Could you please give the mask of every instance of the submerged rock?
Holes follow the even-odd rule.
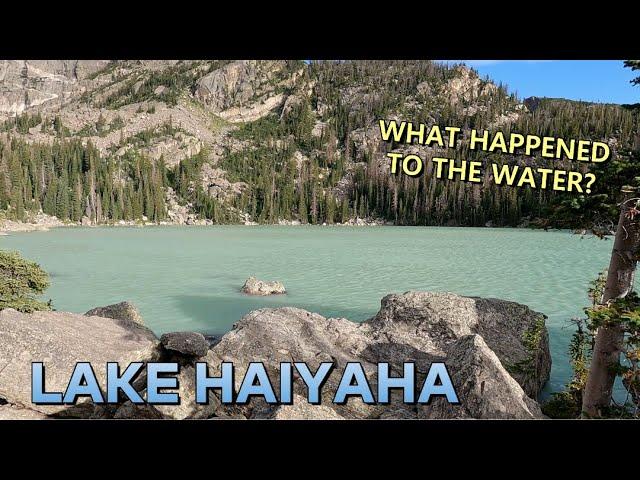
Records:
[[[285,294],[286,290],[283,284],[278,281],[265,281],[259,280],[252,276],[251,275],[245,282],[241,290],[244,293],[251,295],[256,295],[263,296],[277,294]]]
[[[135,306],[131,302],[125,301],[116,304],[94,308],[85,313],[86,316],[96,316],[120,320],[130,321],[144,326],[144,320]]]
[[[197,357],[201,357],[206,355],[209,349],[209,343],[202,333],[192,332],[174,332],[161,335],[160,341],[164,348],[173,352],[177,352],[184,355]]]

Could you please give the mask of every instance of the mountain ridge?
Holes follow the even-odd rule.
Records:
[[[430,156],[439,151],[415,145],[390,147],[379,140],[378,119],[399,119],[466,128],[506,129],[525,133],[582,136],[609,142],[615,155],[626,158],[639,147],[637,114],[623,107],[534,98],[519,100],[504,87],[479,77],[475,71],[461,65],[449,66],[427,61],[364,61],[322,62],[238,60],[82,61],[28,61],[3,61],[0,65],[0,171],[7,172],[0,186],[0,207],[8,218],[23,220],[37,210],[69,222],[98,224],[140,220],[176,223],[346,223],[358,218],[377,219],[398,225],[516,225],[538,219],[542,227],[549,223],[547,209],[559,200],[553,193],[492,186],[488,173],[481,185],[429,182],[427,177],[417,180],[390,176],[385,154],[389,148]],[[455,154],[468,159],[476,154],[463,148]],[[589,198],[570,197],[583,205],[594,202]],[[521,162],[521,158],[505,156],[498,161]]]

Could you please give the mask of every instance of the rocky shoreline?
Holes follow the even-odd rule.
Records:
[[[196,332],[178,332],[157,337],[145,324],[134,306],[127,302],[91,310],[84,315],[62,312],[38,312],[25,315],[9,308],[0,312],[0,418],[156,418],[179,419],[193,418],[294,419],[393,419],[508,418],[529,419],[544,418],[536,399],[548,379],[551,365],[545,316],[517,303],[501,300],[459,296],[451,293],[407,292],[382,298],[380,311],[372,318],[360,324],[341,318],[329,318],[297,308],[266,308],[251,312],[236,323],[231,331],[219,338],[207,338]],[[422,382],[432,362],[445,362],[460,399],[460,404],[451,404],[439,398],[427,405],[404,404],[399,392],[393,391],[388,404],[367,404],[355,397],[340,405],[331,403],[331,394],[322,395],[322,405],[312,405],[303,400],[306,386],[297,376],[293,379],[294,405],[270,405],[258,396],[241,405],[223,403],[214,390],[206,404],[195,403],[194,362],[207,362],[210,376],[219,375],[221,362],[232,362],[237,373],[235,389],[250,362],[261,362],[270,374],[279,370],[281,362],[306,362],[313,371],[323,362],[332,362],[339,366],[358,361],[376,384],[376,363],[389,362],[393,376],[402,375],[401,364],[414,361],[418,380]],[[121,363],[165,361],[179,363],[179,405],[138,405],[125,401],[112,405],[97,405],[85,400],[75,405],[36,405],[31,402],[31,362],[44,362],[47,369],[47,389],[64,389],[75,362],[88,361],[95,365],[99,382],[105,382],[104,366],[108,361]],[[336,388],[337,377],[332,373],[321,390],[327,393]],[[134,381],[134,388],[145,396],[144,377]]]
[[[44,214],[45,213],[38,213],[28,222],[16,221],[0,218],[0,235],[6,235],[10,232],[17,232],[46,231],[52,228],[71,226],[61,221],[56,217]]]
[[[69,222],[64,222],[54,217],[38,214],[49,218],[38,222],[26,222],[10,220],[0,218],[0,237],[14,233],[48,231],[52,229],[63,228],[92,227],[134,227],[183,226],[195,227],[202,226],[226,225],[239,226],[302,226],[325,227],[363,227],[386,226],[394,226],[394,224],[380,220],[374,220],[352,219],[346,223],[320,224],[314,225],[306,224],[296,221],[281,220],[272,224],[261,224],[249,221],[225,224],[215,224],[210,220],[199,219],[187,221],[167,221],[153,222],[145,220],[121,220],[113,223]],[[529,224],[516,227],[497,227],[488,222],[484,227],[475,228],[531,228]],[[584,234],[588,233],[584,230],[573,232]]]
[[[48,231],[54,228],[99,227],[141,227],[164,226],[210,226],[217,225],[208,219],[193,219],[174,221],[168,221],[152,222],[145,219],[137,220],[121,220],[117,222],[107,223],[93,223],[85,219],[81,222],[64,222],[55,217],[39,213],[36,220],[28,222],[17,221],[0,218],[0,236],[12,233],[17,233],[41,231]],[[352,219],[348,222],[342,223],[315,225],[312,226],[371,226],[392,225],[391,223],[375,220]],[[297,221],[280,220],[279,222],[272,224],[261,224],[249,221],[237,223],[226,224],[224,225],[253,226],[310,226]]]

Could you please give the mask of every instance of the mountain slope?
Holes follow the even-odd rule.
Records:
[[[303,63],[299,61],[3,61],[0,65],[0,186],[0,207],[9,218],[26,219],[39,210],[67,221],[101,223],[141,220],[178,223],[277,222],[327,223],[353,222],[355,218],[372,218],[397,224],[436,225],[516,225],[530,218],[544,224],[567,226],[583,222],[584,205],[604,216],[610,215],[616,185],[599,183],[601,189],[590,197],[494,186],[488,171],[482,184],[432,181],[429,170],[421,179],[390,176],[385,154],[389,146],[380,141],[377,120],[381,118],[548,135],[607,140],[622,165],[617,174],[620,181],[635,176],[635,157],[638,147],[638,112],[613,105],[595,105],[559,100],[531,99],[522,103],[504,87],[482,79],[468,67],[449,67],[426,61],[364,61]],[[463,146],[455,157],[468,160],[488,158]],[[438,151],[414,145],[403,149],[432,155]],[[496,156],[499,162],[523,162],[522,157]],[[547,164],[535,158],[532,163]]]

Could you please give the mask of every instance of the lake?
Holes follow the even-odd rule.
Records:
[[[47,232],[18,233],[0,238],[0,248],[18,250],[27,258],[37,261],[51,274],[51,284],[45,298],[52,298],[55,309],[82,313],[94,307],[129,300],[138,306],[148,326],[158,334],[180,329],[223,334],[248,311],[263,307],[296,306],[328,316],[340,316],[356,321],[363,321],[377,313],[382,296],[411,290],[448,291],[468,295],[500,298],[520,302],[547,315],[553,361],[552,377],[546,392],[560,390],[571,376],[566,351],[573,329],[568,320],[581,314],[589,302],[586,291],[590,280],[608,265],[612,241],[558,232],[515,229],[420,227],[216,226],[212,227],[79,228],[57,229]],[[288,295],[268,297],[250,297],[239,292],[244,282],[251,274],[262,279],[282,281],[288,290]]]

